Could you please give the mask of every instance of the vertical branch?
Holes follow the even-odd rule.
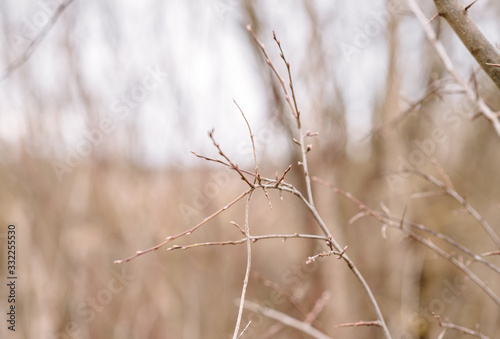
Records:
[[[251,241],[249,231],[249,207],[250,201],[252,194],[252,190],[248,196],[246,204],[245,213],[245,231],[247,247],[247,264],[245,276],[241,295],[239,308],[236,325],[234,330],[233,339],[239,338],[239,330],[241,323],[242,315],[245,302],[245,297],[249,279],[251,266]]]
[[[266,59],[266,62],[272,70],[278,79],[284,92],[286,101],[289,105],[296,120],[300,118],[297,111],[288,94],[285,83],[283,79],[279,74],[277,70],[271,61],[266,51],[264,46],[257,37],[251,26],[252,25],[247,25],[247,30],[251,33],[253,38],[256,42],[257,44],[260,48],[263,54]]]
[[[303,133],[301,121],[300,116],[300,112],[298,108],[293,85],[290,63],[286,59],[282,48],[280,42],[277,38],[275,33],[273,30],[273,37],[276,42],[278,46],[280,51],[280,55],[284,62],[286,66],[288,74],[289,82],[289,86],[292,94],[293,106],[292,112],[296,119],[297,127],[299,135],[299,144],[301,151],[301,155],[302,159],[301,164],[303,167],[307,193],[308,201],[310,205],[314,206],[314,202],[312,192],[311,182],[308,168],[307,153],[311,148],[311,146],[306,147],[305,138],[311,133],[307,132],[306,134]],[[288,96],[288,95],[285,91],[285,95]],[[283,80],[280,81],[284,82]]]
[[[243,117],[248,128],[252,145],[254,159],[255,165],[255,180],[259,180],[259,171],[257,159],[256,150],[254,139],[254,137],[249,123],[243,111],[235,100],[233,98],[233,101],[239,110]]]

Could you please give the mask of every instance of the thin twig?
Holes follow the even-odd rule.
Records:
[[[213,144],[217,149],[220,155],[226,159],[233,169],[237,171],[243,181],[245,181],[252,189],[254,186],[254,184],[250,183],[243,173],[240,170],[237,165],[232,162],[225,154],[222,150],[220,146],[215,140],[214,135],[213,137],[214,132],[214,128],[212,130],[208,132],[209,136],[213,143]]]
[[[236,198],[226,205],[211,215],[207,217],[201,222],[189,229],[178,234],[173,236],[169,236],[162,242],[148,249],[144,250],[139,250],[133,255],[125,259],[119,260],[114,261],[115,264],[121,264],[132,260],[137,257],[150,252],[155,251],[170,242],[181,237],[190,235],[199,228],[232,206],[237,202],[247,195],[253,190],[250,188],[245,191]]]
[[[292,165],[289,165],[289,166],[284,172],[281,177],[280,177],[275,181],[277,181],[275,185],[275,187],[278,187],[284,179],[286,175],[292,167]]]
[[[273,32],[273,38],[276,42],[278,46],[280,51],[280,55],[283,60],[284,61],[287,68],[289,79],[289,85],[291,92],[296,114],[296,118],[299,129],[301,128],[300,113],[297,103],[295,95],[291,73],[290,63],[286,60],[284,53],[279,40],[278,40],[274,31]]]
[[[326,304],[330,298],[330,294],[328,291],[324,291],[321,296],[321,297],[317,299],[314,306],[311,310],[307,315],[304,321],[308,324],[312,324],[314,321],[319,315],[326,305]]]
[[[254,278],[260,282],[265,286],[270,288],[275,291],[278,295],[284,299],[289,303],[305,318],[308,312],[300,303],[298,299],[284,289],[278,284],[264,277],[260,273],[255,273]]]
[[[257,160],[256,149],[254,140],[254,136],[251,129],[250,125],[243,111],[235,100],[233,98],[233,101],[239,110],[242,115],[245,122],[249,131],[251,141],[252,145],[254,159],[255,165],[255,180],[259,180],[260,176],[259,175],[259,169]]]
[[[439,326],[443,328],[444,329],[450,329],[470,335],[475,336],[482,339],[490,339],[487,336],[477,331],[472,330],[462,326],[456,324],[444,322],[441,321],[440,316],[436,314],[433,311],[433,317],[437,319]]]
[[[380,322],[378,321],[357,321],[359,322],[349,323],[345,323],[333,326],[337,328],[342,327],[349,327],[368,326],[375,326],[380,327]]]
[[[251,263],[251,244],[249,228],[249,207],[252,194],[252,190],[248,195],[245,210],[245,228],[247,248],[247,260],[246,271],[245,275],[241,294],[240,303],[237,319],[233,336],[233,339],[238,339],[240,335],[239,334],[239,330],[241,322],[245,300],[246,293],[248,285],[250,275]]]
[[[238,339],[242,337],[250,325],[251,323],[251,321],[248,322],[248,323],[242,331],[238,337]]]
[[[432,163],[435,167],[437,171],[448,187],[454,191],[456,191],[456,190],[449,176],[443,168],[435,158],[433,158],[432,161]]]
[[[386,324],[382,313],[374,295],[364,277],[346,253],[341,257],[346,263],[360,283],[367,294],[377,316],[377,318],[380,322],[385,337],[389,339],[392,338]],[[314,206],[310,204],[306,198],[299,191],[292,187],[292,188],[286,186],[281,188],[281,190],[292,193],[301,199],[304,204],[309,210],[324,233],[328,236],[330,245],[338,252],[342,252],[342,248],[332,236],[321,217]]]
[[[438,79],[428,86],[421,98],[415,102],[409,103],[409,107],[405,109],[386,121],[381,123],[377,126],[372,129],[368,134],[361,139],[362,141],[373,135],[377,134],[381,134],[383,130],[394,126],[400,123],[409,116],[409,114],[420,109],[424,103],[435,96],[439,96],[444,93],[443,87],[445,86],[448,79]]]
[[[299,330],[315,338],[320,339],[332,339],[329,336],[316,329],[309,324],[305,322],[296,319],[286,314],[270,308],[263,306],[257,304],[249,301],[245,301],[244,307],[252,312],[259,313],[267,317],[278,321],[288,326]]]
[[[473,281],[496,303],[500,306],[500,299],[491,288],[478,277],[462,262],[427,239],[419,235],[407,228],[401,226],[415,225],[401,219],[391,218],[373,210],[361,202],[350,193],[344,191],[328,183],[314,177],[314,180],[331,188],[337,193],[347,198],[355,203],[359,209],[366,211],[371,216],[378,220],[383,224],[390,225],[395,228],[402,230],[405,234],[421,243],[439,255],[443,257],[453,264],[468,276]],[[440,238],[448,239],[449,243],[464,249],[466,249],[442,234]],[[479,259],[484,263],[493,266],[485,261],[477,255],[474,255],[470,250],[466,250],[473,255],[476,260]],[[429,230],[432,234],[437,234],[437,232]]]
[[[59,17],[63,12],[74,0],[67,0],[58,7],[49,21],[43,28],[32,42],[28,46],[21,56],[18,58],[8,66],[0,77],[0,83],[6,79],[18,68],[27,62],[36,49],[36,48],[40,43],[47,35],[53,27],[57,21]]]
[[[485,63],[500,63],[500,55],[496,48],[489,41],[478,26],[466,10],[476,2],[464,7],[461,0],[434,0],[439,15],[446,20],[455,33],[486,74],[500,90],[500,70],[495,68],[488,67]]]
[[[251,33],[253,38],[261,50],[265,58],[267,63],[274,73],[278,79],[285,94],[285,98],[289,105],[296,120],[300,118],[297,111],[288,94],[284,80],[279,74],[277,70],[272,63],[267,53],[263,43],[260,42],[260,41],[253,30],[251,25],[247,25],[247,30]]]
[[[305,264],[309,264],[316,261],[318,259],[324,257],[328,257],[332,255],[337,255],[337,259],[340,259],[344,256],[348,246],[345,246],[343,250],[339,252],[335,251],[332,251],[322,252],[313,256],[308,257],[308,259]]]

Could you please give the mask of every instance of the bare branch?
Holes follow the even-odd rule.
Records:
[[[480,332],[469,329],[462,326],[451,323],[446,323],[441,321],[440,316],[434,313],[433,314],[433,315],[437,320],[440,326],[444,329],[452,329],[456,331],[460,332],[473,336],[483,339],[488,339],[490,338],[481,333]]]
[[[0,83],[7,79],[14,71],[28,61],[31,56],[39,45],[47,35],[53,27],[57,21],[59,17],[63,12],[74,0],[68,0],[61,4],[55,11],[52,17],[49,21],[43,28],[32,42],[28,46],[21,56],[13,62],[5,69],[0,77]]]
[[[240,337],[239,330],[241,322],[245,300],[246,293],[248,285],[250,273],[251,265],[251,243],[249,229],[249,207],[252,194],[252,190],[248,195],[245,210],[245,227],[247,250],[247,262],[245,275],[241,294],[240,303],[237,319],[233,336],[233,339],[237,339]]]
[[[355,203],[359,209],[366,211],[371,216],[378,220],[383,224],[389,225],[393,227],[401,230],[410,237],[416,240],[424,245],[453,264],[464,273],[472,280],[496,303],[500,306],[500,299],[490,287],[477,276],[461,261],[456,258],[451,254],[443,250],[427,239],[417,234],[406,227],[402,226],[415,225],[401,219],[385,216],[380,213],[375,211],[364,204],[356,198],[350,193],[344,191],[328,183],[316,178],[313,179],[333,189],[337,193],[347,198]],[[476,260],[479,259],[485,262],[485,260],[474,254],[469,250],[453,241],[440,233],[440,239],[448,239],[448,242],[453,245],[464,249],[473,255]],[[439,233],[432,230],[428,230],[428,233],[437,234]],[[419,229],[424,229],[426,228],[420,225]],[[492,265],[486,262],[487,264]]]
[[[434,0],[438,11],[439,15],[445,19],[478,63],[500,90],[500,69],[493,67],[488,67],[488,63],[500,64],[500,55],[493,45],[487,39],[468,14],[467,9],[475,3],[475,1],[466,7],[458,0]]]
[[[320,258],[324,257],[328,257],[332,255],[337,255],[337,259],[342,259],[348,246],[345,246],[343,250],[339,252],[335,251],[332,251],[322,252],[313,256],[308,257],[308,259],[305,264],[309,264],[315,261]]]
[[[260,180],[259,170],[258,165],[255,145],[254,138],[250,125],[243,111],[234,99],[233,100],[233,101],[239,110],[243,117],[248,128],[252,145],[254,159],[255,165],[255,180]]]
[[[285,94],[285,98],[289,105],[296,120],[300,119],[299,118],[299,115],[297,111],[288,94],[285,83],[283,79],[279,74],[277,70],[272,63],[265,49],[264,44],[262,44],[256,35],[251,26],[252,25],[248,25],[247,30],[251,33],[253,38],[261,50],[265,58],[267,63],[274,73],[278,79]]]
[[[189,229],[178,234],[174,236],[169,236],[162,242],[146,250],[138,251],[133,255],[125,259],[119,260],[114,261],[114,264],[121,264],[132,260],[137,257],[150,252],[155,251],[170,242],[181,237],[190,235],[199,228],[232,206],[237,202],[247,195],[252,191],[252,187],[242,193],[228,204],[223,207],[211,215],[205,218],[203,221]]]
[[[273,32],[273,38],[276,42],[280,50],[280,55],[283,60],[284,61],[287,68],[288,73],[289,77],[289,85],[292,95],[294,105],[295,109],[297,122],[299,129],[301,128],[300,123],[301,125],[300,118],[300,112],[298,108],[294,90],[291,72],[290,64],[286,59],[279,40],[278,40],[274,31]]]
[[[350,327],[367,326],[375,326],[380,327],[380,322],[378,321],[357,321],[359,322],[351,323],[346,323],[333,326],[336,327]]]
[[[282,239],[284,242],[286,239],[297,238],[308,239],[328,241],[328,238],[323,236],[306,234],[300,234],[296,233],[294,234],[287,234],[281,235],[275,234],[256,236],[250,236],[249,238],[252,242],[256,242],[260,240],[271,239]],[[185,250],[198,247],[213,246],[238,245],[245,243],[247,241],[247,237],[241,239],[232,241],[232,240],[228,241],[208,242],[198,243],[186,245],[173,245],[167,249],[168,251],[179,250]]]
[[[500,136],[500,122],[498,117],[481,98],[476,97],[475,92],[460,76],[455,70],[450,58],[440,41],[438,40],[434,31],[427,23],[427,19],[419,7],[415,0],[408,0],[412,10],[421,23],[428,39],[431,43],[444,64],[449,73],[454,77],[455,81],[463,87],[469,99],[477,104],[481,112],[492,124],[498,136]],[[458,0],[451,1],[455,4]],[[485,62],[481,63],[481,66],[485,65]],[[492,69],[490,66],[486,68]],[[499,86],[500,82],[496,84]]]
[[[317,299],[314,306],[310,312],[307,315],[304,321],[309,324],[312,324],[313,322],[318,316],[324,308],[326,304],[330,298],[330,294],[328,291],[324,291],[321,296],[321,297]]]
[[[447,194],[461,204],[473,218],[477,220],[483,227],[498,248],[500,248],[500,239],[493,229],[480,213],[475,210],[468,202],[468,201],[455,191],[450,181],[449,183],[444,183],[440,181],[436,178],[430,175],[421,172],[417,170],[412,172],[421,177],[444,190]],[[447,181],[449,181],[449,177]]]
[[[215,141],[213,134],[214,134],[214,130],[212,129],[208,134],[214,145],[217,149],[222,157],[224,157],[233,169],[236,170],[242,179],[244,181],[252,188],[254,188],[254,184],[250,183],[243,173],[240,170],[237,165],[232,162],[224,153],[221,149],[219,144]]]
[[[290,327],[292,327],[305,333],[315,338],[320,339],[332,339],[330,337],[311,326],[311,325],[293,318],[286,314],[264,306],[259,305],[249,301],[245,301],[244,307],[252,312],[259,313],[267,317],[278,321]]]

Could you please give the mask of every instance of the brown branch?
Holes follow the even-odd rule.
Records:
[[[414,102],[409,102],[409,107],[403,110],[391,118],[386,121],[381,123],[374,127],[372,129],[367,135],[361,139],[364,140],[373,135],[382,133],[384,129],[391,128],[400,123],[412,113],[420,109],[425,102],[432,98],[436,96],[441,97],[441,93],[442,94],[446,92],[441,88],[444,87],[449,80],[450,79],[440,79],[435,81],[429,85],[420,99]]]
[[[321,296],[321,297],[317,299],[314,306],[311,310],[307,315],[304,321],[309,324],[312,324],[313,322],[319,315],[326,305],[326,304],[330,298],[330,294],[328,291],[324,291]]]
[[[280,55],[283,60],[284,61],[287,68],[288,73],[289,77],[289,85],[292,95],[292,97],[295,109],[297,122],[299,128],[301,128],[300,123],[301,125],[300,118],[300,112],[298,108],[294,90],[292,78],[291,73],[290,63],[286,60],[284,53],[279,40],[278,40],[274,31],[273,32],[273,38],[276,42],[278,46],[280,51]]]
[[[239,110],[242,115],[245,122],[249,131],[251,141],[252,145],[254,159],[255,165],[255,180],[258,181],[260,180],[259,169],[257,160],[256,149],[254,140],[254,136],[251,129],[250,125],[243,111],[234,99],[233,100],[233,101]]]
[[[215,140],[213,135],[214,133],[214,129],[212,129],[208,134],[214,145],[217,149],[220,155],[226,159],[233,169],[237,171],[243,181],[244,181],[252,188],[254,188],[254,184],[250,183],[243,173],[240,170],[237,165],[232,162],[224,153],[220,147],[220,146]]]
[[[341,251],[333,251],[331,250],[326,252],[322,252],[317,254],[313,256],[308,257],[308,259],[305,264],[309,264],[315,261],[320,258],[324,257],[328,257],[332,255],[337,255],[337,259],[342,259],[346,251],[348,246],[345,246],[343,250]]]
[[[277,283],[269,280],[258,273],[254,273],[254,278],[265,286],[275,291],[279,296],[283,298],[287,301],[305,318],[308,312],[300,303],[298,299],[288,292]]]
[[[500,306],[500,299],[491,288],[469,269],[463,262],[459,260],[453,255],[445,251],[427,239],[417,234],[406,227],[402,227],[410,225],[415,226],[415,224],[409,223],[405,220],[383,215],[364,204],[356,198],[350,193],[342,190],[320,179],[313,178],[314,181],[321,183],[333,189],[333,191],[347,198],[356,204],[358,208],[364,211],[369,215],[384,224],[400,230],[410,237],[414,239],[427,247],[450,262],[463,272],[483,290],[496,304]],[[464,247],[458,244],[447,237],[441,234],[441,239],[448,239],[448,242],[454,246],[459,246],[465,249]],[[477,255],[474,255],[470,250],[466,250],[476,258],[484,260]],[[428,233],[437,234],[439,233],[428,229]],[[419,229],[425,229],[425,227],[419,225]]]
[[[343,254],[342,258],[346,263],[361,284],[367,295],[381,325],[385,337],[390,339],[391,335],[386,324],[382,313],[373,293],[364,277],[354,263],[347,254]],[[343,251],[341,247],[338,243],[332,236],[321,217],[314,206],[310,204],[308,200],[302,195],[302,193],[293,187],[284,186],[279,189],[292,193],[301,199],[304,204],[309,210],[318,224],[329,239],[328,243],[331,250],[335,249],[338,253]],[[274,186],[270,186],[269,188],[274,188]]]
[[[244,307],[252,312],[259,313],[267,317],[278,321],[290,327],[292,327],[309,335],[314,338],[321,339],[332,339],[330,337],[303,321],[298,320],[286,314],[270,308],[263,306],[257,304],[252,302],[246,301]]]
[[[489,251],[491,252],[487,252],[480,254],[483,256],[489,256],[496,255],[500,255],[500,251]]]
[[[488,67],[488,64],[500,64],[500,55],[493,45],[489,42],[468,14],[467,10],[472,4],[466,7],[458,0],[434,0],[436,6],[438,11],[439,15],[445,19],[475,59],[485,72],[493,81],[500,90],[500,69],[493,67]]]
[[[277,178],[276,182],[275,187],[278,187],[284,179],[286,175],[292,167],[292,165],[289,165],[289,166],[284,172],[281,177]]]
[[[285,234],[283,235],[275,234],[256,236],[250,236],[249,238],[252,242],[256,242],[260,240],[275,239],[282,239],[284,242],[286,239],[297,238],[308,239],[328,241],[329,240],[325,236],[305,234],[300,234],[296,233],[294,234]],[[209,242],[198,243],[186,245],[173,245],[167,249],[168,251],[179,250],[185,250],[198,247],[211,246],[239,245],[244,243],[247,241],[247,237],[237,240],[236,240]],[[238,226],[239,230],[244,230],[242,229]]]
[[[239,309],[236,323],[235,328],[233,335],[233,339],[238,339],[243,333],[239,334],[239,330],[242,318],[246,294],[249,281],[251,265],[251,244],[249,228],[249,207],[251,198],[253,191],[250,191],[247,198],[245,209],[245,230],[247,249],[247,262],[241,295]],[[245,328],[243,332],[247,329]]]
[[[333,326],[336,327],[350,327],[367,326],[375,326],[379,327],[381,326],[379,321],[357,321],[359,322],[351,323],[346,323]]]
[[[401,219],[390,215],[388,211],[385,211],[386,215],[382,215],[381,213],[374,210],[365,205],[351,194],[340,189],[334,186],[329,183],[317,178],[313,178],[313,180],[330,188],[336,193],[347,198],[357,205],[359,209],[363,211],[365,215],[369,215],[383,224],[392,226],[401,230]],[[407,221],[403,221],[403,225],[413,229],[425,232],[433,236],[446,242],[452,246],[468,255],[475,260],[489,268],[498,274],[500,274],[500,268],[485,260],[479,255],[473,252],[464,246],[458,243],[449,237],[441,233],[418,224]],[[481,255],[485,257],[485,254]]]
[[[289,105],[296,120],[300,119],[299,118],[299,115],[297,111],[288,94],[284,80],[279,74],[277,70],[272,63],[265,49],[265,48],[264,44],[260,42],[260,41],[253,30],[251,25],[247,25],[247,29],[251,34],[253,38],[261,50],[265,58],[267,63],[274,73],[278,79],[285,94],[285,98]]]
[[[475,210],[468,202],[468,201],[455,191],[451,183],[444,183],[432,176],[416,170],[412,172],[435,185],[443,190],[448,195],[454,199],[461,204],[470,215],[479,222],[499,249],[500,247],[500,238],[489,224],[480,213]]]
[[[119,260],[114,261],[114,264],[121,264],[132,260],[137,257],[150,252],[155,251],[170,242],[181,237],[190,235],[199,228],[232,206],[237,202],[250,193],[254,189],[250,188],[244,192],[228,204],[223,207],[211,215],[207,217],[201,222],[189,229],[178,234],[173,236],[169,236],[162,242],[152,247],[145,250],[139,250],[133,255],[127,258]]]
[[[481,333],[453,323],[443,322],[441,321],[440,316],[436,314],[433,311],[433,317],[437,319],[439,326],[443,328],[444,329],[452,329],[456,331],[460,332],[483,339],[488,339],[490,338]]]

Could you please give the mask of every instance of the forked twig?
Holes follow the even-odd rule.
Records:
[[[329,239],[328,243],[331,251],[342,252],[342,248],[333,237],[315,207],[312,191],[311,178],[308,167],[307,154],[311,149],[311,146],[306,146],[305,137],[317,135],[308,131],[305,133],[303,132],[295,94],[293,94],[291,99],[286,88],[285,82],[276,69],[273,63],[269,57],[263,45],[252,30],[252,26],[248,25],[247,28],[251,33],[253,38],[263,53],[267,63],[278,79],[280,83],[287,102],[297,123],[297,127],[299,135],[299,141],[294,140],[300,147],[302,158],[301,164],[304,170],[304,177],[306,184],[307,200],[299,191],[292,187],[285,186],[279,189],[285,190],[294,194],[300,198],[312,214],[318,224]],[[368,296],[383,330],[385,338],[391,339],[391,335],[374,295],[365,279],[352,260],[345,253],[342,257],[361,284]],[[292,77],[289,64],[286,60],[280,43],[275,34],[273,34],[275,40],[280,50],[280,55],[287,67],[288,75],[290,82],[290,87],[293,93]]]
[[[459,325],[447,322],[442,322],[439,315],[438,315],[433,312],[433,316],[437,319],[439,326],[443,328],[444,329],[450,329],[467,334],[473,336],[483,339],[490,339],[487,336],[477,331],[475,331]]]
[[[299,115],[296,109],[295,110],[295,105],[293,104],[286,88],[286,86],[284,80],[279,74],[277,70],[268,55],[265,48],[264,44],[262,44],[258,38],[253,30],[251,25],[247,25],[247,30],[251,33],[253,38],[261,50],[265,58],[267,63],[274,73],[279,81],[283,90],[285,94],[285,98],[290,107],[295,118],[297,120],[299,119]]]
[[[250,236],[249,238],[252,242],[256,242],[260,240],[271,239],[281,239],[284,241],[287,239],[298,238],[307,239],[329,241],[325,236],[305,234],[300,234],[296,233],[294,234],[282,234],[284,235],[275,234],[256,236]],[[213,246],[238,245],[245,243],[247,241],[247,237],[237,240],[198,243],[186,245],[173,245],[167,249],[168,251],[179,250],[185,250],[198,247]]]
[[[440,188],[448,195],[454,199],[461,204],[470,215],[481,225],[498,248],[500,248],[500,238],[495,232],[489,223],[485,220],[483,216],[472,207],[467,200],[460,195],[454,188],[446,174],[445,179],[446,183],[441,182],[441,181],[434,177],[417,170],[411,172],[417,175],[431,183]]]
[[[350,193],[344,191],[320,179],[314,178],[314,181],[321,183],[333,189],[333,191],[347,198],[353,202],[362,210],[383,224],[393,227],[402,231],[410,237],[424,245],[450,262],[463,272],[483,290],[496,304],[500,306],[500,299],[490,287],[476,275],[460,260],[459,260],[453,255],[445,251],[436,245],[431,241],[421,236],[407,228],[406,226],[415,226],[415,224],[409,223],[402,219],[384,215],[382,213],[375,211],[364,204],[356,198]],[[459,246],[464,249],[466,248],[460,245],[441,234],[441,239],[449,239],[448,242],[455,246]],[[466,249],[468,253],[472,253],[475,259],[477,258],[485,262],[483,259]],[[431,233],[435,234],[438,232],[427,230]],[[418,225],[420,229],[425,229],[425,227]],[[494,265],[488,263],[489,267]]]
[[[132,260],[137,257],[150,252],[155,251],[174,240],[187,235],[190,235],[199,228],[232,206],[237,202],[250,193],[254,189],[249,188],[229,203],[211,215],[207,217],[202,221],[196,225],[189,229],[178,234],[173,236],[169,236],[162,242],[148,249],[144,250],[139,250],[133,255],[125,259],[119,260],[114,261],[115,264],[121,264]]]
[[[375,326],[380,327],[380,325],[379,321],[357,321],[359,322],[349,323],[345,323],[333,326],[337,328],[342,327],[349,327],[368,326]]]
[[[214,128],[212,130],[208,132],[209,136],[213,143],[213,144],[217,149],[220,155],[225,158],[232,168],[237,171],[243,181],[244,181],[252,188],[254,188],[254,184],[250,183],[246,177],[240,170],[237,165],[232,162],[225,154],[222,150],[220,146],[215,140],[214,135],[213,137],[214,132]]]
[[[276,42],[278,46],[280,51],[280,55],[286,65],[289,78],[289,85],[292,95],[296,116],[296,118],[299,129],[301,128],[300,123],[301,125],[300,116],[300,112],[298,108],[294,90],[292,78],[291,73],[290,63],[286,60],[284,53],[279,40],[278,40],[274,31],[273,32],[273,38]]]
[[[252,312],[259,313],[267,317],[278,321],[288,326],[299,330],[309,335],[314,338],[321,339],[333,339],[330,337],[303,321],[298,320],[286,314],[270,308],[263,306],[257,304],[249,301],[245,301],[244,307]]]
[[[499,118],[484,101],[482,98],[476,96],[474,91],[461,76],[457,73],[451,60],[442,43],[438,40],[434,31],[427,23],[427,19],[415,0],[408,0],[411,9],[421,24],[427,37],[439,56],[447,70],[453,77],[458,84],[464,89],[466,94],[471,101],[477,104],[481,112],[492,124],[498,136],[500,136],[500,123]]]

